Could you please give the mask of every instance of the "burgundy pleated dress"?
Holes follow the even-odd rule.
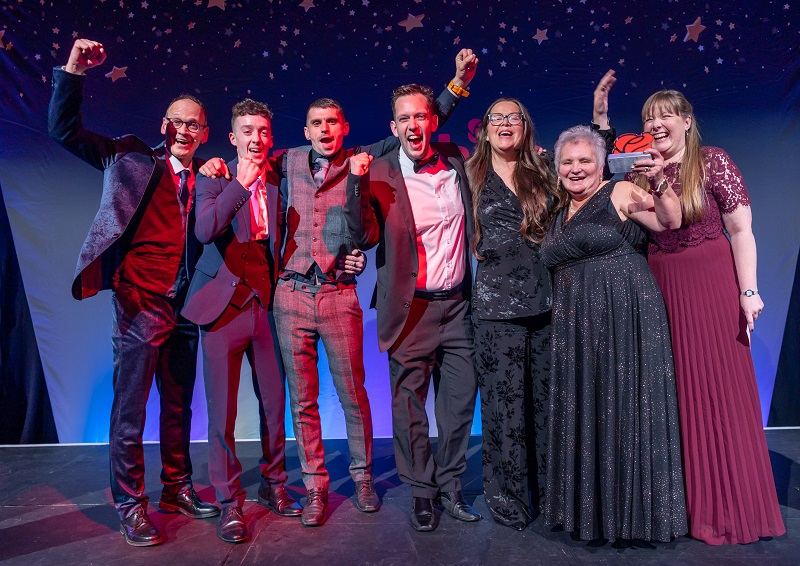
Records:
[[[754,542],[763,537],[782,535],[785,531],[780,511],[762,423],[761,408],[744,315],[740,308],[740,294],[730,242],[723,232],[722,214],[734,212],[738,207],[751,205],[740,171],[727,154],[719,148],[705,147],[703,151],[707,177],[705,187],[707,208],[703,219],[679,230],[651,234],[649,264],[665,298],[672,339],[679,407],[688,517],[691,536],[713,545]],[[664,173],[675,191],[680,195],[680,164],[668,164]]]

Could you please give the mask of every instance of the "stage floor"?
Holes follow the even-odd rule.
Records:
[[[432,533],[416,533],[409,524],[410,489],[399,481],[394,463],[391,439],[375,439],[374,456],[376,486],[384,505],[379,512],[367,515],[357,511],[351,500],[353,485],[349,477],[346,441],[326,440],[327,464],[332,480],[328,522],[321,528],[304,528],[298,520],[278,517],[255,502],[259,478],[257,442],[239,442],[236,447],[244,467],[243,482],[249,495],[244,510],[251,537],[244,545],[229,545],[216,538],[216,519],[194,520],[156,510],[160,490],[158,445],[146,445],[146,483],[151,500],[150,515],[167,540],[158,547],[136,548],[127,545],[118,531],[117,515],[109,502],[107,445],[20,447],[0,446],[0,562],[11,564],[103,564],[172,564],[226,564],[379,565],[524,564],[690,564],[705,565],[800,564],[800,430],[773,430],[766,433],[787,535],[747,545],[713,547],[684,537],[670,544],[655,544],[655,549],[614,549],[610,543],[598,548],[573,540],[564,532],[552,532],[536,520],[525,532],[515,532],[488,519],[470,524],[456,521],[446,514],[439,516],[439,527]],[[471,438],[463,493],[484,517],[488,516],[482,496],[480,437]],[[195,487],[203,499],[214,500],[214,490],[209,487],[206,443],[192,444]],[[286,443],[290,490],[299,498],[304,495],[295,443]]]

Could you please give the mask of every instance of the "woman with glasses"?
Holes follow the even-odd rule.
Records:
[[[474,297],[476,371],[479,380],[483,437],[483,462],[484,496],[492,517],[501,524],[521,531],[539,514],[545,477],[550,339],[551,278],[540,258],[539,246],[555,209],[564,202],[563,192],[556,191],[556,180],[547,163],[537,152],[534,140],[534,128],[527,109],[516,99],[500,98],[490,106],[480,125],[474,155],[466,164],[473,193],[475,234],[471,246],[478,260]]]

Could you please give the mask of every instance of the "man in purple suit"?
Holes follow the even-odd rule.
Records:
[[[282,217],[276,164],[267,156],[273,144],[271,124],[272,113],[264,103],[246,99],[233,106],[230,140],[237,150],[237,159],[230,163],[231,179],[202,177],[198,179],[196,235],[205,246],[192,280],[182,315],[200,325],[209,427],[209,474],[223,509],[217,531],[222,540],[232,543],[244,542],[248,536],[242,509],[246,494],[239,479],[243,468],[236,455],[234,432],[242,358],[246,355],[252,370],[252,380],[259,407],[262,454],[260,460],[262,480],[258,492],[258,502],[268,506],[279,516],[300,517],[301,507],[284,489],[286,478],[284,448],[285,381],[276,340],[272,303],[282,228]]]
[[[142,438],[145,421],[145,410],[154,375],[160,395],[160,435],[163,488],[159,508],[200,519],[220,514],[217,506],[201,501],[192,487],[189,449],[192,393],[195,385],[198,328],[179,314],[200,247],[194,235],[193,191],[195,174],[202,162],[193,157],[208,135],[205,110],[197,98],[182,94],[172,101],[160,123],[165,142],[154,148],[132,135],[112,139],[83,128],[80,110],[85,71],[101,64],[107,56],[101,43],[80,38],[74,43],[66,66],[53,69],[53,91],[49,111],[49,133],[57,143],[105,174],[100,207],[81,250],[71,294],[79,300],[111,288],[114,312],[112,338],[114,355],[113,386],[114,390],[109,437],[112,497],[120,519],[120,531],[131,546],[157,545],[164,540],[147,515],[148,496],[144,494],[144,464]]]

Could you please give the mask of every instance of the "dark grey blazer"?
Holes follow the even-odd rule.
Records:
[[[370,306],[377,309],[378,340],[381,351],[387,351],[398,338],[405,324],[415,289],[419,262],[416,241],[416,230],[411,206],[399,163],[399,152],[395,151],[373,162],[368,173],[361,177],[349,175],[345,213],[350,231],[358,248],[365,249],[378,245],[376,253],[377,284]],[[464,296],[468,300],[472,283],[470,241],[473,233],[472,198],[460,149],[454,143],[433,143],[432,147],[446,160],[457,173],[465,212],[465,260]]]

